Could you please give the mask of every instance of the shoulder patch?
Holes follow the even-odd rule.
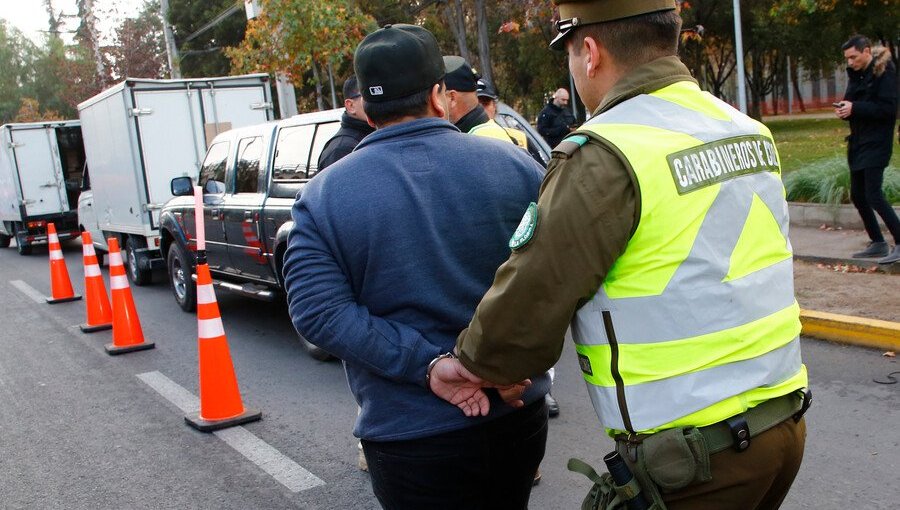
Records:
[[[563,154],[567,157],[570,157],[590,139],[584,135],[574,135],[566,138],[555,147],[551,152]]]
[[[528,207],[512,237],[509,242],[510,249],[514,250],[518,250],[524,247],[532,240],[538,221],[538,209],[535,202],[531,202]]]

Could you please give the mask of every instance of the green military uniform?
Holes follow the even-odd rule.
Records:
[[[510,247],[516,248],[508,261],[498,271],[494,283],[481,302],[468,329],[461,333],[457,347],[461,363],[478,376],[496,383],[513,383],[550,368],[559,357],[567,328],[599,299],[624,292],[610,281],[622,279],[623,261],[629,260],[629,269],[641,263],[633,261],[638,242],[651,258],[647,235],[638,229],[659,221],[642,218],[642,191],[639,183],[651,183],[644,169],[642,182],[621,150],[597,135],[598,129],[584,129],[564,141],[554,152],[535,213],[525,218]],[[776,508],[787,492],[802,460],[805,424],[781,416],[773,427],[758,435],[750,425],[753,445],[740,453],[726,448],[708,457],[711,479],[663,491],[668,508]],[[608,417],[610,407],[604,407],[598,374],[609,371],[609,359],[595,354],[591,345],[578,345],[580,361],[595,404],[608,433],[620,439],[641,440],[673,427],[703,427],[708,445],[722,426],[720,420],[755,407],[757,415],[781,402],[806,383],[805,367],[800,366],[795,334],[800,332],[794,304],[764,319],[777,322],[771,327],[795,350],[784,356],[793,359],[784,381],[761,386],[704,408],[686,409],[687,422],[676,417],[640,419],[648,414],[644,409],[623,409],[624,424]],[[605,96],[592,117],[596,118],[624,102],[672,87],[697,87],[686,67],[675,56],[661,58],[630,70]],[[589,18],[590,12],[582,5],[578,6],[584,24],[605,20]],[[651,13],[667,2],[641,1]],[[620,441],[620,451],[627,454],[631,443]],[[624,408],[624,393],[620,393],[619,408]],[[636,352],[644,345],[626,345]],[[643,389],[635,383],[628,392]],[[760,134],[757,141],[771,140]],[[697,97],[690,90],[685,97]],[[766,386],[778,387],[767,393]]]

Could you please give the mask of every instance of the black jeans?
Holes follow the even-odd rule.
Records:
[[[900,244],[900,221],[896,213],[886,199],[882,189],[884,168],[867,168],[850,172],[850,199],[858,211],[863,222],[867,233],[873,242],[883,242],[884,238],[881,232],[875,213],[876,211],[881,217],[893,237],[896,244]]]
[[[404,441],[387,442],[361,441],[368,462],[374,493],[383,507],[389,510],[445,509],[450,510],[478,510],[527,509],[534,476],[545,452],[548,414],[544,398],[508,415],[477,426],[429,437]]]

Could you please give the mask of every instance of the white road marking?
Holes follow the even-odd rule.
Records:
[[[325,485],[325,482],[241,426],[214,431],[215,435],[293,492],[299,492],[319,486]],[[164,397],[186,414],[196,413],[199,409],[199,399],[194,395],[158,371],[137,374],[137,377]]]
[[[19,290],[34,301],[42,304],[46,302],[46,297],[38,291],[25,282],[21,280],[14,280],[9,282],[11,285]]]

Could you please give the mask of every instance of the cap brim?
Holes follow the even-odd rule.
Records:
[[[559,32],[549,45],[549,49],[556,51],[565,51],[565,42],[566,38],[570,35],[574,28],[572,28]]]

